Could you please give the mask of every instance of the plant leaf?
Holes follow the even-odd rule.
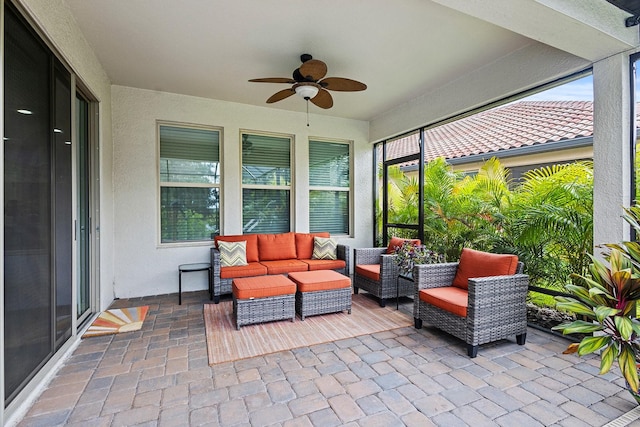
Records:
[[[583,338],[579,345],[578,349],[578,353],[580,356],[592,353],[611,343],[611,337],[602,335],[603,336],[587,337]]]
[[[637,393],[639,384],[635,354],[630,346],[623,346],[622,350],[618,358],[618,362],[621,371],[624,377],[632,389]]]
[[[610,345],[602,352],[601,357],[600,375],[607,373],[610,369],[613,363],[618,357],[618,350],[616,346]]]
[[[628,317],[624,316],[614,316],[614,321],[617,329],[620,334],[621,338],[626,341],[629,341],[633,332],[632,321]]]
[[[620,310],[611,307],[603,306],[599,306],[594,309],[594,312],[598,321],[598,322],[602,323],[606,317],[615,316],[619,313],[620,313]]]
[[[557,302],[556,304],[556,308],[562,310],[568,311],[574,313],[578,315],[585,315],[591,318],[595,318],[594,312],[591,308],[580,302],[572,298],[556,297]]]
[[[572,354],[577,352],[578,351],[579,343],[571,343],[563,353],[564,354]]]
[[[603,326],[597,323],[589,322],[577,320],[570,323],[561,324],[556,326],[551,329],[556,330],[562,330],[563,334],[580,333],[584,333],[586,334],[594,332],[603,330]]]

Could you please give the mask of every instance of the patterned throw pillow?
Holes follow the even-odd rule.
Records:
[[[337,242],[330,238],[314,237],[314,247],[312,257],[312,259],[337,260],[336,252]]]
[[[247,265],[246,252],[246,241],[229,242],[219,241],[218,246],[220,254],[221,267],[238,266],[242,266]]]

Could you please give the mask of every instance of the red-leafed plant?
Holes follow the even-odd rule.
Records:
[[[604,262],[592,256],[588,275],[572,275],[576,280],[574,284],[566,285],[572,297],[556,297],[558,309],[572,312],[585,319],[562,324],[553,328],[567,334],[573,333],[594,334],[583,338],[579,343],[572,343],[564,353],[577,353],[583,355],[601,351],[600,375],[608,372],[616,361],[631,390],[637,393],[639,385],[637,362],[640,355],[640,324],[635,317],[636,313],[636,303],[640,298],[640,243],[626,241],[619,244],[605,244]],[[640,206],[625,209],[624,219],[640,234]]]

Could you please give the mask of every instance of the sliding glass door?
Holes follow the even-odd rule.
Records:
[[[90,126],[89,117],[90,103],[81,93],[77,93],[75,102],[76,112],[76,143],[77,181],[77,222],[76,226],[77,256],[77,297],[76,301],[77,307],[77,317],[80,323],[91,314],[91,299],[92,295],[91,280],[91,207],[90,191],[91,185]]]
[[[13,8],[5,3],[4,52],[4,234],[5,238],[4,255],[4,365],[5,405],[10,402],[72,334],[72,293],[73,227],[72,202],[71,75],[27,25]]]

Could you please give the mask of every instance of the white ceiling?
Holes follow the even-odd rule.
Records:
[[[550,3],[564,4],[578,2],[596,3],[612,17],[617,18],[621,11],[601,0],[351,0],[67,0],[73,14],[113,84],[203,97],[262,106],[270,95],[288,86],[284,84],[250,83],[249,79],[263,77],[288,77],[300,65],[299,54],[308,53],[328,64],[328,76],[353,78],[368,85],[365,92],[333,92],[334,106],[328,111],[310,104],[310,112],[363,120],[370,120],[422,94],[533,43],[546,42],[576,55],[602,57],[613,49],[622,50],[625,44],[589,22],[590,15],[577,20]],[[296,96],[268,106],[296,111],[305,111],[305,102]],[[602,37],[601,52],[594,48],[584,48],[588,43],[577,30],[587,32],[589,37]],[[563,36],[557,25],[573,25],[580,39],[575,41]]]

